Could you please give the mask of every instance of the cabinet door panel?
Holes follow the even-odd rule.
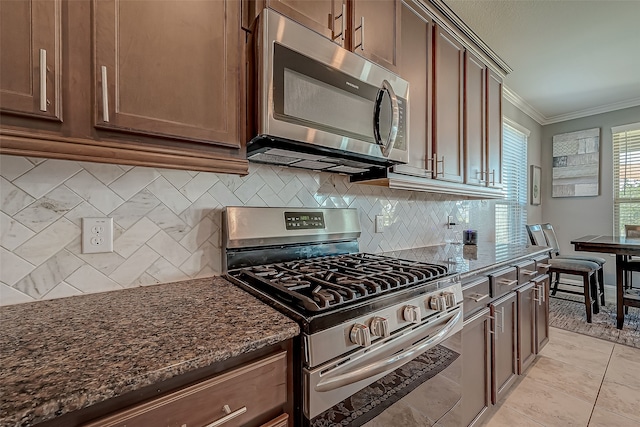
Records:
[[[490,310],[486,308],[465,322],[463,330],[463,391],[462,404],[463,412],[462,426],[474,425],[479,422],[491,405],[491,370],[490,361],[491,357],[490,336]]]
[[[492,401],[494,405],[505,395],[517,377],[517,353],[516,349],[517,339],[517,304],[516,292],[511,292],[504,297],[490,304],[491,314],[493,318],[492,323],[492,328],[494,332],[492,339]]]
[[[487,123],[486,127],[487,131],[487,161],[488,185],[494,187],[502,187],[502,79],[495,73],[490,70],[487,74],[487,112],[486,117]]]
[[[465,123],[464,132],[465,154],[465,182],[468,184],[479,185],[484,185],[485,159],[485,94],[486,66],[477,58],[467,51],[465,55]]]
[[[61,119],[60,80],[60,56],[61,52],[60,29],[61,21],[59,0],[33,0],[31,1],[0,1],[0,77],[0,107],[2,111],[54,119]],[[41,87],[45,90],[42,94]]]
[[[353,10],[351,17],[351,45],[354,52],[392,71],[396,71],[398,63],[398,51],[396,47],[400,45],[400,0],[378,0],[374,1],[362,0],[353,0],[352,4]],[[361,24],[361,18],[364,18],[364,29],[358,28]],[[362,43],[364,34],[364,44]]]
[[[535,298],[536,292],[534,283],[530,283],[517,290],[518,298],[518,322],[518,374],[523,374],[535,358],[535,308],[534,304],[536,303]]]
[[[536,353],[539,353],[549,340],[549,308],[550,286],[550,279],[548,275],[545,275],[540,278],[536,279],[536,283],[540,288],[542,292],[538,292],[538,298],[540,298],[540,302],[536,304],[535,308],[536,328]]]
[[[464,158],[463,147],[463,86],[464,50],[463,46],[441,27],[436,25],[434,39],[434,91],[433,95],[434,109],[433,142],[436,159],[435,178],[456,182],[462,182]]]
[[[157,2],[105,0],[94,2],[96,126],[116,128],[132,132],[175,137],[239,147],[240,71],[241,53],[240,36],[239,1],[180,1],[174,0]]]
[[[268,0],[267,6],[311,29],[332,40],[335,28],[335,36],[342,32],[341,23],[347,24],[347,18],[335,18],[342,13],[342,2],[338,0]],[[341,38],[335,39],[340,45]]]

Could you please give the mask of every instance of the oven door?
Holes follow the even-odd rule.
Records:
[[[332,406],[405,364],[437,345],[441,344],[462,330],[462,307],[457,306],[445,313],[430,318],[418,325],[380,341],[368,348],[360,350],[347,356],[312,369],[303,369],[304,387],[305,394],[303,405],[304,416],[308,419],[312,419]]]

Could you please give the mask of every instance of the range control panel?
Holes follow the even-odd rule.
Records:
[[[325,224],[324,217],[322,212],[284,212],[286,230],[312,229],[325,229]]]

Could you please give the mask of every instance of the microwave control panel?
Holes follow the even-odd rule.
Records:
[[[315,229],[325,229],[325,220],[322,212],[284,212],[286,230]]]

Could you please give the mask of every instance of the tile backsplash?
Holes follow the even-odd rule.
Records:
[[[251,164],[249,176],[241,177],[232,175],[0,155],[0,305],[6,305],[216,275],[221,273],[221,211],[224,206],[349,207],[359,209],[362,228],[360,250],[368,252],[379,252],[425,246],[460,240],[462,227],[480,228],[480,240],[491,241],[494,234],[494,202],[457,199],[461,197],[407,191],[350,183],[348,178],[340,175],[255,164]],[[114,221],[114,253],[81,254],[81,221],[82,217],[112,217]],[[383,233],[374,233],[374,215],[384,215],[385,229]],[[450,229],[445,226],[448,215],[453,215],[458,225]]]

